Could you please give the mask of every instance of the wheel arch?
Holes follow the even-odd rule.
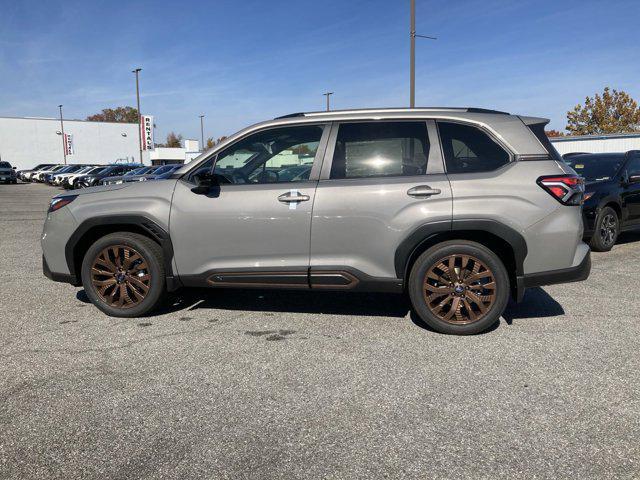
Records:
[[[173,246],[169,235],[164,228],[150,218],[140,215],[111,215],[90,218],[81,223],[67,242],[65,249],[65,259],[70,272],[75,281],[74,285],[79,286],[81,281],[80,270],[84,256],[90,246],[99,238],[110,233],[121,232],[137,233],[146,237],[159,244],[163,251],[167,288],[171,291],[179,287],[179,281],[173,270]]]
[[[522,235],[510,227],[499,222],[486,219],[461,219],[450,222],[438,222],[425,224],[417,228],[400,244],[395,253],[395,265],[396,275],[401,278],[406,286],[409,273],[416,259],[425,251],[435,245],[448,240],[464,240],[473,241],[483,245],[495,253],[505,265],[509,276],[513,297],[520,298],[521,294],[519,290],[517,278],[524,274],[523,264],[527,254],[527,245]]]

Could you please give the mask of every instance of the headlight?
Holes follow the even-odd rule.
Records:
[[[139,180],[141,182],[149,180],[145,177],[141,177]]]
[[[586,192],[583,197],[583,202],[585,202],[591,198],[594,194],[596,192]]]
[[[71,196],[54,197],[51,201],[49,207],[48,212],[53,212],[67,205],[77,198],[77,195],[69,195]]]

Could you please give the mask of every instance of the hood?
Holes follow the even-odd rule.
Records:
[[[96,193],[100,193],[105,192],[119,190],[129,186],[125,184],[115,184],[113,185],[102,185],[75,190],[58,195],[55,197],[74,196],[78,196]]]
[[[607,185],[611,183],[612,183],[613,179],[603,179],[601,180],[593,180],[585,181],[585,187],[591,187],[596,188],[600,186]]]
[[[6,174],[14,171],[12,168],[6,168],[0,167],[0,173]]]

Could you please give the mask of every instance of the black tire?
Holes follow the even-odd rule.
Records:
[[[142,316],[156,309],[165,297],[166,283],[163,254],[161,247],[157,243],[142,235],[128,232],[117,232],[100,238],[88,249],[83,259],[81,270],[82,282],[87,296],[95,306],[109,316],[129,318]],[[146,265],[145,271],[151,276],[148,282],[148,290],[143,298],[138,304],[124,308],[120,308],[109,304],[100,296],[98,289],[92,280],[92,268],[97,257],[107,248],[118,246],[129,247],[139,253]],[[129,297],[134,298],[130,293]]]
[[[595,224],[594,232],[589,244],[593,251],[602,252],[610,251],[616,243],[620,229],[620,224],[618,216],[615,210],[610,207],[604,207],[598,214]]]
[[[437,244],[420,255],[413,265],[409,277],[408,292],[415,311],[427,326],[440,333],[459,335],[470,335],[483,332],[498,322],[507,305],[510,291],[510,281],[504,265],[495,253],[479,243],[463,240],[454,240]],[[463,280],[455,284],[455,288],[435,280],[428,280],[436,284],[436,288],[446,288],[452,291],[444,297],[433,294],[436,298],[433,302],[437,304],[452,297],[452,304],[447,304],[450,312],[454,304],[458,305],[455,318],[447,321],[434,313],[428,303],[425,289],[434,287],[425,285],[427,273],[437,271],[437,265],[443,265],[442,261],[456,256],[455,265],[462,265],[464,258],[471,257],[475,260],[468,260],[466,265],[475,267],[476,259],[483,274],[488,271],[492,276],[481,280],[471,281],[472,287],[468,288]],[[471,300],[471,294],[476,299],[487,298],[490,293],[493,300],[488,306],[482,303],[486,311],[482,311],[480,305]],[[454,275],[471,279],[473,272],[456,266],[459,271]],[[464,317],[468,317],[467,323],[463,323]],[[463,320],[457,321],[458,313]],[[488,287],[492,287],[488,290],[484,288],[483,283]],[[455,304],[455,296],[460,297]],[[460,287],[463,292],[457,292]],[[468,312],[469,307],[473,313]]]

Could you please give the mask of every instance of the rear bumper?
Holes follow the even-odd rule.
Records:
[[[588,278],[591,268],[590,251],[587,252],[582,261],[576,266],[562,269],[523,275],[517,277],[517,285],[516,300],[521,301],[524,296],[525,288],[564,283],[568,283],[582,281]]]

